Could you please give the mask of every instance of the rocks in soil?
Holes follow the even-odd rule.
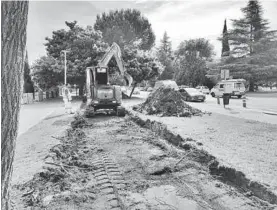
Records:
[[[154,161],[150,162],[150,164],[146,167],[145,172],[150,175],[160,175],[167,174],[173,172],[173,167],[176,162],[176,160],[171,158],[164,158],[163,160],[159,161]]]
[[[88,126],[88,122],[86,120],[81,114],[77,113],[74,117],[74,119],[71,123],[71,125],[72,129],[81,128],[86,127],[84,126]]]
[[[84,131],[78,128],[73,129],[71,128],[70,128],[66,130],[66,137],[69,138],[77,140],[80,140],[86,136]]]
[[[145,102],[137,106],[133,107],[133,110],[141,112],[150,115],[157,114],[161,116],[175,116],[182,117],[201,116],[203,113],[199,110],[195,108],[192,107],[184,102],[183,97],[181,93],[173,89],[166,87],[160,87],[149,95]]]
[[[42,206],[45,207],[48,205],[49,205],[49,203],[53,200],[54,196],[55,195],[50,195],[46,196],[46,197],[42,199]]]

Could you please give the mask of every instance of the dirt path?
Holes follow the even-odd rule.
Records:
[[[249,199],[233,188],[218,181],[209,175],[208,169],[191,159],[188,152],[176,149],[147,129],[141,128],[128,118],[121,118],[110,116],[97,116],[87,121],[90,126],[82,129],[71,130],[76,136],[65,138],[58,146],[51,149],[55,155],[53,167],[36,174],[35,178],[29,182],[14,188],[17,195],[17,201],[21,207],[37,209],[93,209],[97,210],[106,209],[139,209],[143,210],[152,209],[159,210],[182,209],[216,209],[220,210],[227,209],[267,209],[257,201]],[[24,197],[20,197],[25,193]]]
[[[275,177],[277,176],[277,155],[276,151],[277,143],[276,138],[277,132],[275,125],[269,124],[227,116],[219,114],[205,115],[201,117],[185,118],[148,116],[135,112],[134,113],[142,118],[142,119],[160,122],[167,126],[171,131],[180,135],[184,138],[189,138],[194,140],[196,142],[191,142],[200,149],[202,149],[214,156],[224,165],[235,169],[244,173],[250,179],[266,185],[271,190],[275,193],[277,193],[277,181]],[[201,143],[201,147],[197,145]]]

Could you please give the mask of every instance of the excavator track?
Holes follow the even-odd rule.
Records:
[[[99,156],[98,160],[97,160],[92,163],[97,169],[93,171],[95,179],[96,179],[96,185],[99,189],[101,194],[107,198],[107,204],[109,209],[114,210],[125,210],[127,209],[123,203],[120,197],[122,190],[126,187],[125,182],[121,172],[119,168],[115,162],[108,156],[109,155],[104,153],[100,155]]]

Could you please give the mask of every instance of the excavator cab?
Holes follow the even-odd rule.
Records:
[[[107,85],[108,83],[108,68],[106,67],[96,67],[95,70],[95,78],[96,76],[95,80],[95,82],[96,80],[99,85]]]

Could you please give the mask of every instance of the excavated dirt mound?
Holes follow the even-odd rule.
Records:
[[[194,115],[200,116],[204,113],[197,109],[192,107],[184,102],[183,97],[181,93],[173,89],[169,88],[160,87],[149,95],[145,102],[137,106],[133,107],[134,110],[150,115],[157,114],[163,116],[170,116],[187,117],[196,116]]]

